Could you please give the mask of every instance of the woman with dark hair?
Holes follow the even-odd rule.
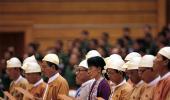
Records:
[[[92,86],[90,91],[88,100],[96,100],[98,96],[99,97],[100,97],[106,100],[108,100],[111,92],[110,87],[107,81],[102,75],[102,69],[103,71],[105,64],[106,66],[104,59],[101,57],[97,56],[95,57],[89,58],[87,61],[89,67],[88,71],[88,75],[89,74],[91,79],[93,79],[94,77],[95,81]]]

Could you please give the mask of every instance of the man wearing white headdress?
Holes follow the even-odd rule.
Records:
[[[24,65],[24,64],[32,62],[37,63],[40,65],[41,68],[41,63],[36,60],[35,55],[33,55],[24,59],[23,64]],[[48,78],[42,73],[41,73],[44,81],[47,82]],[[23,72],[23,74],[25,70],[23,69],[25,69],[24,66],[23,67],[22,65]]]
[[[124,60],[125,60],[125,62],[129,61],[133,58],[136,57],[140,57],[142,56],[138,53],[136,52],[132,52],[130,53],[126,56]]]
[[[71,99],[84,100],[88,100],[88,96],[91,88],[91,86],[94,81],[95,80],[90,80],[90,78],[88,74],[88,69],[87,60],[82,60],[79,65],[76,65],[75,68],[76,72],[75,70],[76,74],[76,84],[79,85],[80,85],[80,86],[74,94],[74,95],[71,96],[73,97],[67,97],[68,100],[68,98]],[[61,97],[64,99],[66,99],[66,96],[62,96],[64,95],[60,96]]]
[[[113,86],[114,85],[116,85],[111,81],[110,80],[108,77],[108,73],[107,75],[106,70],[109,64],[107,63],[109,63],[109,59],[111,58],[114,59],[114,58],[118,59],[116,58],[121,59],[123,58],[118,54],[113,54],[108,57],[104,58],[106,65],[105,67],[104,65],[104,72],[103,72],[105,76],[106,79],[108,80],[109,84]]]
[[[95,80],[90,80],[90,78],[88,74],[88,69],[87,60],[83,60],[83,62],[82,60],[76,69],[76,82],[79,86],[80,85],[82,86],[77,90],[76,95],[75,94],[76,99],[85,100],[89,99],[88,98],[89,93],[91,88],[91,86],[94,81]]]
[[[100,56],[101,57],[100,53],[96,50],[91,50],[86,54],[85,59],[86,60],[82,60],[78,66],[76,68],[76,83],[82,86],[79,88],[78,89],[76,92],[74,100],[75,99],[82,100],[88,100],[88,96],[92,85],[95,80],[94,79],[90,79],[89,75],[88,74],[88,68],[87,59],[91,58],[92,57]],[[67,97],[69,96],[61,95],[60,96],[61,98],[66,99],[66,98],[68,99],[72,99],[74,98]]]
[[[131,59],[132,61],[132,58],[136,57],[140,57],[142,56],[138,53],[136,52],[132,52],[128,54],[127,55],[124,60],[125,60],[125,62],[124,66],[128,66],[126,65],[128,64]],[[131,80],[129,78],[128,81],[130,84],[133,84]]]
[[[154,100],[170,100],[170,47],[163,47],[163,48],[158,51],[160,52],[158,52],[155,60],[154,61],[154,70],[158,72],[161,77],[161,78],[156,87],[154,96]]]
[[[125,74],[125,69],[122,67],[124,64],[125,63],[121,57],[116,55],[113,55],[109,57],[106,63],[107,68],[107,72],[109,79],[116,85],[111,86],[111,94],[109,100],[129,100],[129,98],[128,98],[131,92],[132,88],[132,87],[127,81],[126,83]]]
[[[13,96],[17,99],[15,100],[22,100],[23,98],[23,94],[19,92],[14,88],[16,87],[20,87],[24,89],[26,89],[27,84],[28,86],[28,81],[23,77],[21,75],[21,63],[19,59],[15,57],[12,58],[7,61],[7,72],[9,76],[12,81],[10,85],[9,91],[12,95]]]
[[[132,92],[130,96],[129,100],[140,100],[141,96],[143,93],[146,87],[146,83],[141,80],[141,78],[138,73],[138,70],[141,59],[141,57],[135,57],[133,58],[127,63],[126,68],[127,66],[126,71],[126,73],[134,85],[133,88]]]
[[[32,62],[37,63],[37,61],[34,55],[31,56],[24,59],[23,64],[24,66],[24,64]],[[20,67],[25,71],[25,66]]]
[[[28,62],[23,65],[25,68],[25,76],[29,83],[32,84],[32,87],[28,88],[28,90],[33,96],[38,98],[42,98],[46,87],[46,84],[41,77],[41,69],[39,64],[34,62]]]
[[[69,91],[69,88],[68,83],[59,73],[59,59],[57,55],[55,54],[47,54],[43,59],[42,67],[41,67],[44,74],[46,76],[49,78],[46,88],[43,98],[43,100],[55,100],[59,99],[59,96],[57,95],[61,94],[68,95]]]
[[[76,97],[77,99],[88,100],[88,96],[92,85],[94,81],[94,79],[90,79],[90,78],[87,71],[88,71],[88,67],[87,60],[88,59],[92,57],[100,56],[101,57],[100,53],[96,50],[90,50],[86,55],[86,59],[80,62],[80,63],[77,69],[76,76],[76,82],[77,84],[81,84],[81,87],[77,90]]]
[[[85,60],[81,61],[77,68],[76,69],[76,83],[81,85],[82,86],[78,89],[75,97],[78,99],[83,100],[88,100],[88,96],[92,85],[95,80],[94,79],[90,79],[89,75],[88,74],[88,68],[87,59],[94,57],[99,56],[101,57],[100,53],[96,50],[90,50],[87,54],[86,53]]]
[[[139,73],[143,81],[144,81],[148,84],[147,85],[142,95],[141,96],[140,100],[153,100],[154,92],[156,91],[154,91],[156,86],[160,79],[159,73],[158,75],[153,69],[153,62],[155,58],[155,56],[151,55],[144,55],[141,60],[140,63],[139,69]]]

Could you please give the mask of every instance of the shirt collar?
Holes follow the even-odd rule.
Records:
[[[16,84],[23,78],[21,75],[20,75],[16,81],[13,82]]]
[[[43,83],[43,79],[41,79],[33,85],[35,87],[42,83]]]
[[[116,85],[114,82],[110,81],[109,80],[109,84],[111,87],[115,87]]]
[[[136,87],[140,86],[143,82],[144,83],[142,79],[141,81],[136,84]]]
[[[159,75],[157,78],[156,78],[147,85],[149,86],[154,86],[158,83],[161,78]]]
[[[126,84],[126,82],[125,78],[122,82],[115,86],[115,88],[116,88],[124,84],[125,82]]]
[[[96,79],[93,79],[89,80],[85,82],[80,86],[83,87],[84,87],[89,84],[94,82],[95,80]]]
[[[56,73],[56,74],[49,78],[48,83],[50,83],[56,79],[59,75],[59,73]]]
[[[163,77],[162,75],[161,79],[162,80],[170,76],[170,72],[166,73]]]

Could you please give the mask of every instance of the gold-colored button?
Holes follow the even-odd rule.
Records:
[[[147,93],[145,96],[146,97],[148,97]]]

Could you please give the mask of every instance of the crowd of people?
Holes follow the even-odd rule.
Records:
[[[170,26],[165,27],[154,37],[152,32],[152,28],[147,24],[143,29],[144,36],[134,40],[131,36],[131,30],[127,27],[123,28],[123,36],[118,39],[115,44],[111,44],[110,41],[109,33],[105,32],[102,33],[100,38],[96,39],[89,39],[90,32],[86,31],[82,31],[81,37],[74,40],[68,44],[67,51],[63,50],[64,45],[62,40],[57,40],[55,46],[46,50],[46,52],[40,52],[39,49],[40,46],[37,42],[28,44],[27,52],[23,55],[16,55],[14,46],[10,46],[4,54],[3,60],[1,58],[0,82],[1,96],[4,97],[3,91],[7,91],[14,97],[18,100],[36,99],[49,100],[55,100],[59,99],[70,100],[116,100],[170,100],[170,88],[169,84],[170,72]],[[28,94],[22,94],[21,88],[28,92]],[[32,98],[28,95],[29,93],[34,96]],[[16,87],[21,87],[17,90]]]

